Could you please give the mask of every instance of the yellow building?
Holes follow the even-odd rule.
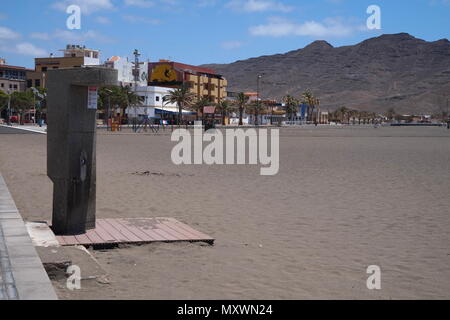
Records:
[[[196,94],[198,98],[209,98],[211,102],[218,103],[227,97],[227,80],[222,76],[218,74],[212,69],[200,67],[164,60],[160,60],[158,63],[149,63],[149,86],[155,86],[170,87],[177,88],[184,84],[189,88],[192,93]]]

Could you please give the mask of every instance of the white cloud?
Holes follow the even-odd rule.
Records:
[[[149,24],[156,25],[161,23],[161,21],[157,19],[146,18],[144,17],[132,15],[124,15],[123,18],[125,20],[128,22],[133,23],[144,23]]]
[[[89,30],[85,32],[81,32],[65,30],[56,30],[52,36],[51,34],[51,38],[63,41],[70,42],[76,42],[81,43],[86,41],[109,42],[113,42],[113,39],[103,35],[98,32],[93,30]]]
[[[16,39],[20,37],[20,34],[8,28],[0,26],[0,39]]]
[[[346,24],[339,19],[328,18],[322,23],[314,21],[308,21],[301,24],[296,23],[280,18],[271,18],[268,23],[251,27],[249,30],[250,34],[256,36],[266,36],[277,37],[292,36],[325,37],[346,37],[362,30],[361,26]]]
[[[21,55],[36,56],[42,56],[46,55],[46,51],[43,49],[37,47],[31,43],[27,42],[16,42],[21,36],[20,34],[8,28],[0,26],[0,52],[4,52],[13,53]]]
[[[270,0],[230,0],[225,6],[232,9],[236,11],[249,12],[262,12],[269,11],[288,12],[292,11],[294,8],[290,6],[284,5],[283,3]]]
[[[156,4],[152,1],[146,0],[125,0],[125,2],[124,2],[126,6],[134,6],[144,8],[148,8],[153,6]]]
[[[82,14],[90,14],[97,11],[110,10],[115,8],[111,0],[63,0],[58,2],[53,3],[52,7],[57,10],[66,11],[67,7],[71,5],[76,5],[80,6]]]
[[[113,42],[114,40],[98,32],[93,30],[89,30],[85,32],[56,29],[53,33],[38,32],[30,33],[30,38],[40,40],[46,40],[44,41],[53,40],[58,40],[66,42],[83,42],[91,40],[91,41],[108,42]]]
[[[32,44],[27,42],[23,42],[25,43],[20,43],[16,45],[16,50],[18,54],[24,55],[35,56],[33,57],[45,56],[47,55],[47,51],[43,49],[39,48]]]
[[[32,39],[45,40],[50,40],[50,35],[48,33],[34,32],[35,33],[31,33],[30,36]]]
[[[31,43],[27,42],[23,42],[15,44],[11,44],[10,42],[6,43],[4,43],[0,42],[0,52],[5,52],[17,54],[22,55],[37,57],[47,56],[47,54],[46,50],[37,47]]]
[[[221,43],[221,47],[226,50],[231,50],[238,49],[245,45],[243,42],[237,41],[226,41]]]

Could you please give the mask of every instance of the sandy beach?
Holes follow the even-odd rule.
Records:
[[[450,299],[450,131],[443,128],[379,128],[356,126],[352,127],[287,128],[280,131],[280,170],[277,176],[260,176],[260,166],[217,165],[175,166],[169,157],[174,143],[170,141],[170,133],[157,135],[109,134],[100,130],[97,139],[97,214],[98,218],[173,217],[215,238],[215,245],[182,243],[126,246],[110,250],[90,251],[109,276],[110,284],[83,281],[81,290],[71,292],[63,287],[63,282],[53,281],[60,299],[420,299]],[[0,170],[23,217],[29,221],[51,220],[52,208],[52,185],[46,174],[46,136],[37,134],[11,135],[0,135]],[[382,290],[369,291],[366,286],[366,270],[369,265],[380,265],[382,272]],[[158,174],[142,175],[134,173],[147,171]]]

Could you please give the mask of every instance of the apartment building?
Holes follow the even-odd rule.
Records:
[[[76,45],[67,45],[66,49],[60,50],[64,54],[59,57],[55,57],[52,53],[49,57],[39,58],[35,58],[35,70],[28,71],[26,76],[27,78],[27,87],[46,87],[46,73],[48,70],[55,69],[70,68],[86,66],[100,65],[99,51],[97,50],[89,49],[84,46]]]
[[[135,77],[136,70],[133,62],[126,58],[118,56],[113,56],[105,62],[105,67],[112,68],[118,70],[118,81],[120,85],[127,86],[134,86],[135,84],[138,86],[146,86],[148,82],[148,62],[140,62],[139,66],[137,70],[138,74],[136,80]]]
[[[11,66],[6,64],[6,60],[0,58],[0,90],[6,93],[9,92],[11,93],[15,91],[26,91],[26,73],[31,70],[24,68],[25,67]]]
[[[223,76],[218,74],[212,69],[194,66],[166,60],[160,60],[159,62],[151,63],[149,65],[149,85],[175,88],[184,85],[188,87],[190,91],[200,98],[204,97],[210,99],[211,102],[215,103],[219,102],[227,97],[227,81]]]

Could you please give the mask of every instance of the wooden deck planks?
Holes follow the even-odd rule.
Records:
[[[186,241],[207,242],[213,245],[214,239],[209,236],[194,229],[172,218],[137,218],[133,219],[98,219],[96,223],[96,229],[90,230],[85,234],[81,235],[67,236],[56,236],[61,246],[86,245],[100,245],[128,243],[126,244],[140,243],[138,244],[157,242],[177,242]]]
[[[194,229],[187,225],[173,218],[168,218],[167,220],[177,226],[195,235],[199,238],[206,239],[214,240],[214,239],[207,235]]]

